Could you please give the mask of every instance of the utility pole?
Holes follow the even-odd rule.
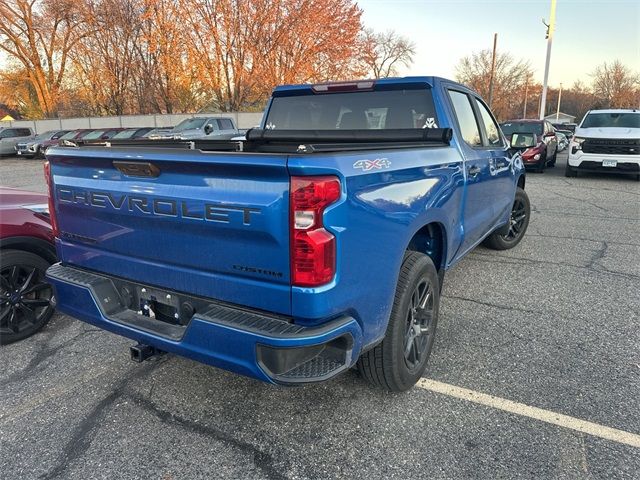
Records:
[[[529,76],[528,74],[526,78],[525,89],[524,101],[523,114],[523,119],[526,119],[527,110],[528,94],[528,90]]]
[[[544,119],[546,106],[546,100],[548,83],[549,67],[550,63],[552,42],[555,26],[556,0],[551,0],[551,11],[549,24],[546,24],[543,19],[543,24],[547,25],[547,49],[545,67],[543,87],[539,116],[540,120]]]
[[[556,122],[558,121],[559,117],[560,107],[561,103],[562,89],[562,83],[560,83],[559,95],[558,98],[556,116]]]
[[[494,76],[495,70],[496,58],[497,38],[498,34],[494,32],[493,50],[492,59],[492,63],[490,75],[488,101],[490,109],[492,107],[493,93]]]

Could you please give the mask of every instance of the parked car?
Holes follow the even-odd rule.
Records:
[[[29,140],[33,138],[33,132],[31,128],[17,127],[10,127],[6,128],[0,128],[0,156],[7,155],[16,155],[16,147],[17,143]]]
[[[163,139],[172,138],[170,134],[174,127],[159,127],[151,130],[145,134],[142,138],[155,139]]]
[[[169,138],[186,140],[224,136],[230,138],[238,134],[239,132],[232,118],[228,117],[193,117],[182,121],[177,125],[162,138]]]
[[[72,142],[76,141],[81,139],[90,133],[94,131],[93,129],[76,129],[70,131],[63,135],[56,141],[51,141],[54,142],[47,146],[47,148],[52,145],[64,145],[67,141]],[[46,149],[42,150],[46,153]]]
[[[113,138],[115,135],[123,130],[122,128],[109,128],[105,129],[95,129],[87,133],[78,139],[87,141],[92,140],[105,140]]]
[[[120,131],[113,135],[112,139],[132,139],[143,138],[146,134],[155,129],[152,127],[145,127],[141,128],[127,128]]]
[[[569,155],[565,169],[565,176],[570,177],[576,177],[579,171],[594,172],[606,172],[632,175],[640,181],[640,110],[632,109],[608,109],[606,110],[594,110],[588,111],[577,129],[571,142]]]
[[[410,389],[423,375],[434,342],[442,282],[447,270],[480,243],[499,250],[514,248],[524,236],[531,215],[522,161],[513,155],[487,105],[476,93],[455,82],[435,77],[411,77],[365,81],[276,87],[261,128],[248,130],[245,142],[212,144],[206,140],[164,148],[132,147],[51,148],[48,153],[52,216],[60,226],[58,247],[65,262],[50,267],[48,277],[55,285],[59,310],[77,318],[140,342],[131,348],[132,359],[142,361],[161,349],[265,381],[287,385],[327,380],[357,364],[364,378],[379,387],[394,391]],[[375,127],[367,120],[373,110],[377,115]]]
[[[576,123],[552,123],[553,126],[556,130],[565,131],[565,130],[571,132],[572,134],[575,132],[577,125]]]
[[[558,143],[558,151],[560,152],[564,151],[567,147],[569,143],[569,141],[566,136],[565,134],[556,130],[556,135]]]
[[[574,134],[574,132],[570,130],[566,129],[556,129],[556,133],[562,133],[567,139],[569,141],[573,138]]]
[[[535,146],[526,150],[522,154],[522,159],[526,168],[542,172],[547,166],[551,167],[555,166],[557,155],[557,138],[553,126],[547,121],[543,120],[521,119],[519,120],[510,120],[501,124],[502,131],[509,141],[514,133],[532,133],[536,135],[537,142]]]
[[[48,212],[48,195],[0,187],[0,344],[6,344],[28,337],[43,327],[50,319],[54,311],[54,299],[52,286],[45,279],[46,270],[56,259],[54,240]]]
[[[31,140],[17,143],[15,149],[17,155],[29,158],[33,158],[41,156],[44,156],[44,152],[49,145],[57,144],[57,141],[65,134],[69,132],[69,130],[52,130],[37,135]]]

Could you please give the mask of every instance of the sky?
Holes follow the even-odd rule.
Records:
[[[413,65],[400,71],[401,75],[432,75],[454,78],[456,66],[461,58],[474,51],[493,47],[493,34],[498,33],[497,47],[499,52],[509,52],[514,58],[528,60],[534,70],[534,78],[542,84],[546,52],[545,28],[541,19],[549,20],[551,0],[358,0],[358,4],[363,11],[363,23],[377,31],[394,30],[413,41],[417,48]],[[590,75],[597,65],[617,59],[635,71],[640,73],[640,0],[557,0],[556,25],[552,48],[549,78],[549,85],[558,86],[561,81],[566,88],[579,79],[588,85],[591,81]]]

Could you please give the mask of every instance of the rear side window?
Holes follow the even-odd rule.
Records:
[[[88,133],[83,136],[82,138],[86,140],[99,139],[105,132],[105,130],[96,130]]]
[[[76,130],[72,130],[74,131],[70,131],[64,134],[60,137],[58,137],[62,140],[65,140],[74,138],[79,132]]]
[[[483,122],[486,133],[489,146],[502,146],[502,141],[497,123],[495,121],[489,111],[487,107],[480,101],[476,98],[476,103],[480,113],[482,122]]]
[[[5,129],[0,131],[0,138],[11,138],[15,136],[15,130],[13,129]]]
[[[307,94],[296,96],[274,97],[265,122],[265,128],[287,130],[351,130],[437,128],[438,124],[431,91],[425,88],[417,89],[389,90],[318,94]]]
[[[217,119],[218,127],[221,130],[230,130],[235,129],[231,120],[226,118],[220,118],[222,119]]]
[[[118,132],[114,135],[113,136],[114,139],[128,139],[132,137],[136,132],[136,130],[124,130],[119,132]]]
[[[479,147],[483,146],[478,126],[470,100],[467,94],[461,92],[450,90],[449,93],[462,135],[464,141],[469,145],[473,147]]]
[[[56,133],[50,138],[53,140],[54,140],[58,139],[67,133],[67,131],[61,131]]]

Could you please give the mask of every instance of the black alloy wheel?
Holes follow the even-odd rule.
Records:
[[[523,235],[525,230],[525,223],[528,223],[528,218],[526,206],[524,200],[521,198],[516,197],[513,204],[510,216],[507,234],[503,235],[504,240],[508,242],[514,242],[519,239],[519,237]]]
[[[405,363],[410,373],[414,373],[423,363],[433,341],[434,337],[433,327],[435,322],[433,322],[434,303],[433,286],[425,276],[415,288],[412,294],[406,320],[406,329],[403,348]]]
[[[521,188],[517,187],[514,200],[507,224],[494,232],[484,240],[483,244],[487,247],[496,250],[505,250],[513,248],[521,241],[528,227],[531,209],[529,199],[525,191]]]
[[[7,344],[30,336],[46,324],[54,312],[54,298],[52,286],[45,281],[45,272],[49,265],[47,261],[32,253],[14,250],[1,252],[0,283],[0,344]]]

